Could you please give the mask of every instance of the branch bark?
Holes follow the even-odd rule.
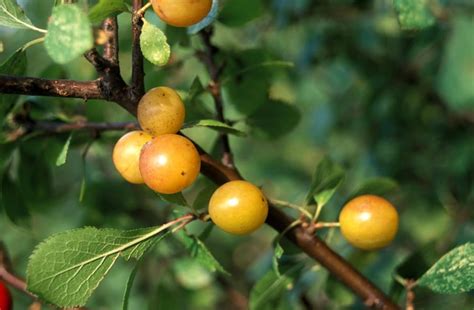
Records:
[[[103,22],[102,27],[108,39],[108,40],[104,46],[104,50],[103,54],[104,58],[108,60],[112,63],[118,66],[119,64],[119,56],[118,33],[118,28],[117,17],[111,17],[113,18],[108,18]]]
[[[140,98],[144,95],[145,91],[144,78],[145,74],[143,66],[144,60],[140,45],[140,39],[141,31],[143,24],[142,17],[143,19],[143,14],[137,12],[143,7],[143,0],[133,0],[132,28],[132,73],[131,92],[131,96],[134,102],[138,102]]]

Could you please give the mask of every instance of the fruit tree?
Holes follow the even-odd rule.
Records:
[[[0,0],[0,310],[52,307],[64,309],[416,309],[470,309],[474,307],[474,223],[472,219],[474,200],[474,5],[468,1],[415,0],[321,1],[297,0]]]

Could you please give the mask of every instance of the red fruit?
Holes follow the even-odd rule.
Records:
[[[1,281],[0,284],[0,310],[12,310],[12,299],[9,291],[7,287]]]

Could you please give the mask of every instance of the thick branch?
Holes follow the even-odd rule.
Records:
[[[131,93],[133,101],[137,102],[143,96],[145,92],[144,78],[145,74],[143,66],[144,62],[143,54],[141,52],[140,41],[140,37],[141,31],[143,24],[142,18],[144,14],[137,13],[143,5],[143,0],[133,0],[133,5],[132,26],[132,72]]]
[[[21,94],[37,96],[66,97],[88,99],[102,99],[103,95],[98,88],[99,82],[98,80],[85,82],[66,80],[51,80],[27,77],[17,77],[0,75],[0,93],[13,94]]]
[[[79,122],[71,123],[55,122],[39,121],[37,122],[33,122],[25,123],[24,125],[27,131],[31,132],[36,131],[48,133],[62,133],[74,131],[92,131],[94,132],[111,131],[136,130],[139,129],[139,125],[137,123],[133,122],[107,123],[109,122]]]

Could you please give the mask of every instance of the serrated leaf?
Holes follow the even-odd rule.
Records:
[[[251,291],[249,301],[249,306],[250,310],[273,309],[273,304],[280,299],[283,294],[293,282],[302,269],[302,265],[296,264],[288,269],[279,276],[275,273],[273,269],[267,272],[254,286]]]
[[[21,76],[25,74],[27,69],[27,57],[25,52],[21,47],[7,59],[4,63],[0,65],[0,74],[6,74],[16,76]],[[4,94],[0,94],[0,127],[1,127],[7,114],[11,111],[19,96],[17,95]]]
[[[58,63],[63,64],[67,63],[82,55],[86,51],[93,47],[93,40],[91,24],[87,16],[77,5],[68,4],[54,7],[48,25],[48,32],[45,38],[45,46],[48,53],[53,60]]]
[[[456,19],[453,24],[453,30],[448,40],[445,45],[446,47],[438,77],[438,89],[441,96],[444,99],[451,109],[459,111],[466,109],[474,109],[474,72],[473,68],[474,60],[474,41],[472,38],[474,26],[474,21],[470,18],[462,16]]]
[[[196,24],[191,26],[187,28],[187,33],[192,35],[197,33],[214,22],[217,17],[219,8],[219,0],[212,0],[212,5],[210,11],[206,17]]]
[[[436,292],[447,294],[456,294],[470,291],[470,290],[474,289],[474,243],[468,243],[454,249],[445,255],[437,262],[417,281],[418,285],[427,287]]]
[[[436,20],[430,8],[430,0],[394,0],[394,6],[398,14],[398,18],[401,28],[405,30],[417,30],[425,28],[430,26],[434,24]]]
[[[195,236],[190,236],[183,232],[179,232],[177,235],[186,248],[189,252],[192,258],[193,258],[209,270],[213,272],[218,272],[229,275],[229,274],[223,267],[214,257],[206,246],[200,239]]]
[[[306,205],[309,205],[313,200],[317,203],[319,208],[325,205],[333,195],[345,177],[345,173],[343,169],[329,158],[325,157],[318,165],[313,175],[313,179],[308,193],[305,200]]]
[[[123,12],[127,12],[128,8],[126,5],[124,0],[101,0],[91,8],[88,15],[91,22],[95,24],[95,23],[99,23],[106,19],[106,18],[115,16]]]
[[[60,153],[57,158],[56,162],[56,166],[61,166],[65,164],[66,162],[70,144],[72,139],[73,134],[71,133],[65,143]]]
[[[182,206],[189,206],[189,205],[184,196],[181,191],[180,193],[170,194],[165,194],[157,193],[157,194],[160,198],[162,200],[171,204]]]
[[[268,101],[257,109],[247,120],[248,125],[252,127],[253,133],[262,138],[271,140],[279,138],[287,134],[296,127],[300,120],[301,116],[299,111],[296,106],[277,101]]]
[[[206,119],[202,120],[194,121],[184,124],[182,128],[185,129],[196,127],[206,127],[223,133],[232,134],[238,136],[242,136],[240,137],[246,136],[246,133],[231,126],[219,121],[211,119]]]
[[[169,60],[171,54],[171,50],[166,37],[162,30],[147,21],[143,18],[144,22],[140,39],[140,44],[141,50],[145,58],[153,64],[159,66],[163,66],[167,64]]]
[[[25,14],[23,10],[17,3],[15,0],[0,0],[0,25],[13,28],[20,28],[27,29],[33,26],[29,18]]]
[[[68,231],[55,235],[38,245],[31,257],[27,269],[27,282],[28,290],[43,299],[60,307],[83,306],[111,268],[120,255],[127,260],[133,258],[139,260],[147,250],[166,235],[163,231],[170,227],[169,223],[162,226],[145,229],[122,231],[114,229],[99,229],[90,227]]]
[[[358,196],[368,194],[382,196],[386,195],[398,189],[398,184],[393,179],[387,178],[379,177],[381,178],[373,178],[366,181],[355,191],[349,196],[348,201]]]

